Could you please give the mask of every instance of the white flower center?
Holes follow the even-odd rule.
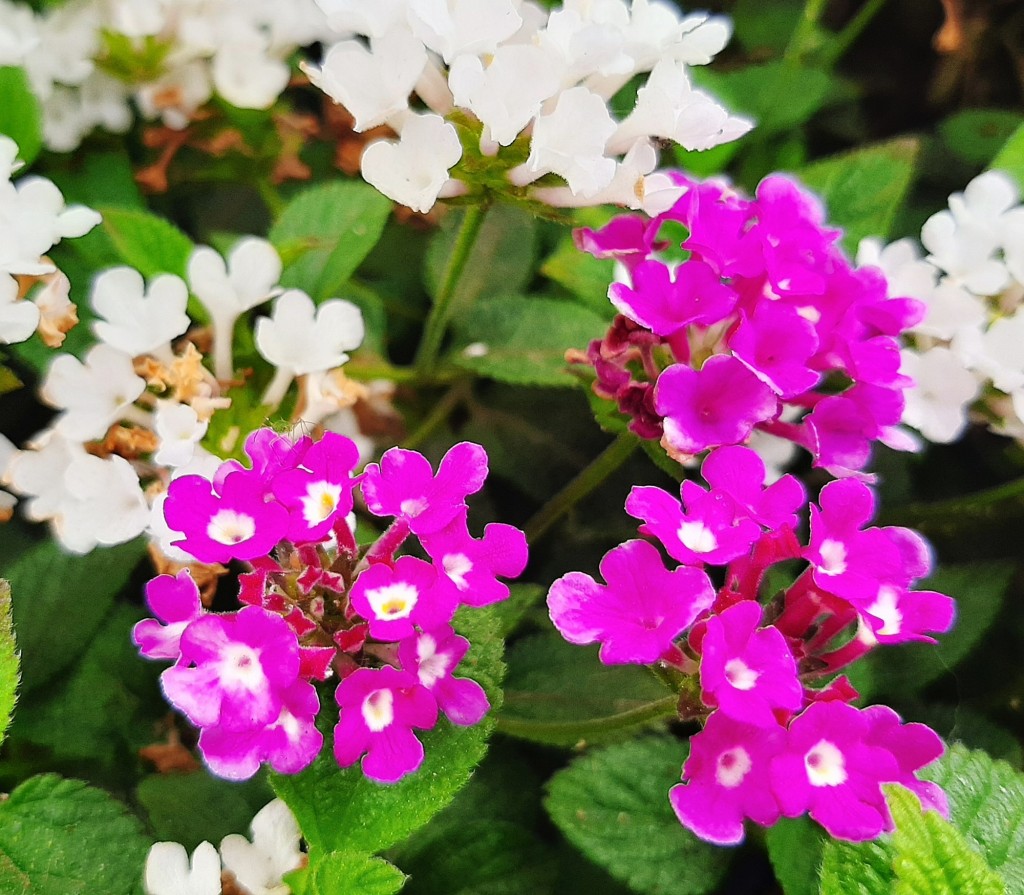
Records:
[[[751,668],[741,658],[732,658],[725,664],[724,673],[727,680],[734,688],[744,691],[751,690],[755,685],[761,673]]]
[[[846,561],[847,557],[846,547],[842,542],[831,539],[825,539],[820,546],[821,561],[818,567],[823,574],[830,575],[838,575],[844,573],[847,567]]]
[[[832,742],[822,739],[806,753],[804,762],[809,782],[816,787],[838,786],[844,784],[848,776],[845,770],[845,762],[843,754]]]
[[[418,677],[421,684],[429,689],[438,681],[447,676],[449,668],[449,654],[437,652],[437,641],[429,635],[424,634],[419,637],[417,644]]]
[[[893,588],[883,585],[879,589],[875,602],[867,608],[867,612],[883,621],[883,627],[874,633],[884,635],[895,635],[901,632],[903,617],[899,609],[899,593]]]
[[[401,514],[410,517],[415,517],[424,511],[427,507],[427,501],[423,497],[403,500],[400,504],[400,508]]]
[[[376,618],[383,620],[389,620],[407,618],[411,613],[416,604],[418,597],[418,590],[413,586],[405,582],[396,582],[380,588],[367,591],[367,599]]]
[[[260,652],[247,644],[233,643],[224,648],[220,660],[218,678],[227,690],[256,692],[266,688],[267,682],[260,660]]]
[[[709,553],[718,547],[718,543],[713,532],[701,522],[683,522],[677,533],[680,540],[689,550],[699,554]]]
[[[443,567],[447,575],[456,585],[461,590],[465,590],[468,585],[465,577],[473,568],[473,564],[469,557],[461,553],[447,554],[443,557],[442,562]]]
[[[312,482],[308,487],[305,495],[301,500],[304,519],[308,525],[314,526],[326,520],[336,509],[340,500],[341,492],[341,486],[327,481]]]
[[[256,529],[255,521],[251,516],[228,509],[221,509],[211,518],[207,528],[207,535],[210,539],[225,545],[234,545],[250,539],[254,536]]]
[[[719,756],[716,766],[715,779],[718,784],[728,789],[737,788],[752,768],[752,763],[749,753],[742,747],[738,746],[724,752]]]
[[[394,698],[393,692],[389,689],[381,689],[374,691],[367,695],[363,702],[361,710],[364,721],[370,731],[376,733],[382,731],[394,721],[394,710],[393,706]]]

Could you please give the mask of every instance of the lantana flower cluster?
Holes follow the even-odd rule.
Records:
[[[921,299],[926,309],[923,319],[910,328],[903,356],[903,372],[914,379],[916,385],[908,391],[904,421],[931,442],[949,443],[960,437],[971,419],[987,424],[993,431],[1024,441],[1024,309],[1024,210],[1016,182],[1002,171],[989,171],[973,179],[962,192],[949,196],[949,208],[930,217],[923,226],[920,239],[927,254],[910,238],[883,247],[878,241],[866,241],[860,246],[859,259],[881,266],[900,292]]]
[[[915,442],[899,428],[909,379],[901,372],[898,336],[920,321],[925,307],[914,298],[890,297],[885,277],[877,267],[851,265],[836,242],[841,232],[827,227],[821,202],[782,174],[766,177],[750,199],[717,179],[700,182],[675,174],[683,194],[670,210],[651,218],[624,214],[599,230],[577,230],[577,244],[593,256],[621,261],[622,281],[611,284],[608,297],[619,312],[607,335],[570,359],[594,365],[596,394],[614,401],[629,418],[629,428],[645,439],[659,439],[670,455],[682,461],[715,447],[772,435],[808,449],[815,464],[840,477],[861,472],[868,463],[873,441],[908,450]],[[668,223],[685,228],[685,238],[670,243],[661,230]],[[674,264],[658,254],[671,247],[686,258]]]
[[[297,0],[286,5],[264,0],[85,0],[54,5],[38,13],[27,3],[0,0],[0,66],[23,66],[43,111],[43,136],[48,149],[70,152],[96,126],[115,133],[127,131],[133,119],[132,103],[148,119],[158,119],[171,128],[184,128],[195,111],[215,94],[240,108],[267,109],[290,82],[290,58],[297,48],[332,36],[323,16],[312,0]]]
[[[508,587],[498,579],[519,575],[528,559],[524,534],[512,526],[493,522],[479,539],[469,534],[465,498],[481,488],[487,473],[487,457],[481,446],[461,442],[446,453],[435,475],[428,461],[417,452],[393,448],[355,477],[359,453],[351,439],[329,432],[320,440],[290,438],[262,428],[246,439],[251,468],[227,460],[210,479],[188,474],[171,481],[163,510],[168,528],[181,534],[175,545],[203,563],[249,562],[253,570],[240,576],[239,610],[220,614],[206,611],[188,571],[156,577],[147,586],[147,601],[156,618],[138,623],[133,636],[144,657],[174,660],[160,678],[166,698],[199,729],[198,747],[212,772],[235,780],[250,777],[264,760],[281,773],[295,773],[309,764],[321,750],[323,738],[315,723],[321,704],[314,682],[338,677],[335,697],[340,709],[332,749],[340,767],[360,762],[367,778],[390,783],[419,768],[425,753],[414,731],[433,729],[441,712],[457,726],[479,723],[490,705],[480,684],[455,674],[471,644],[453,631],[452,620],[459,606],[483,606],[508,597]],[[385,532],[367,549],[358,549],[348,520],[357,488],[370,515],[389,520]],[[399,551],[414,535],[427,559]]]
[[[370,4],[348,0],[317,0],[332,27],[348,38],[328,48],[320,65],[304,67],[312,82],[352,114],[356,132],[387,125],[400,139],[375,141],[366,148],[361,160],[362,175],[385,195],[420,212],[428,211],[437,200],[484,186],[557,206],[617,203],[654,212],[668,207],[679,193],[674,184],[656,169],[655,140],[670,140],[690,149],[706,149],[741,136],[752,124],[729,113],[705,93],[692,87],[686,66],[707,64],[726,43],[731,29],[726,19],[699,14],[681,18],[677,7],[659,0],[604,0],[594,3],[571,0],[550,10],[528,0],[479,0],[475,2],[415,0]],[[632,109],[621,121],[612,114],[610,101],[635,75],[649,73]],[[424,107],[410,105],[413,93]]]
[[[93,281],[89,300],[95,317],[90,327],[99,341],[81,357],[59,352],[43,377],[40,392],[44,401],[59,411],[51,426],[34,436],[24,450],[5,459],[4,482],[26,499],[25,514],[34,521],[49,521],[63,547],[82,554],[100,545],[123,543],[146,531],[164,555],[178,562],[189,558],[173,548],[161,511],[166,486],[174,477],[195,473],[212,475],[229,443],[207,443],[212,417],[232,406],[232,386],[247,385],[245,377],[235,381],[235,324],[247,311],[272,300],[272,312],[255,320],[254,339],[257,352],[275,369],[260,398],[270,414],[280,405],[295,377],[302,377],[302,397],[295,406],[295,419],[356,433],[351,407],[367,390],[345,380],[340,368],[364,337],[362,313],[350,302],[335,298],[316,305],[303,291],[278,286],[283,263],[268,241],[252,237],[240,240],[225,259],[208,246],[196,247],[188,263],[188,281],[167,273],[146,280],[134,268],[118,267],[101,272]],[[186,310],[190,293],[198,298],[210,318],[205,333],[195,328]],[[197,344],[210,344],[211,369]],[[25,215],[17,223],[25,229]]]
[[[796,536],[799,520],[809,501],[801,483],[788,474],[766,487],[764,463],[751,448],[726,445],[710,452],[700,469],[707,486],[685,480],[677,496],[655,486],[634,486],[624,506],[646,538],[627,541],[608,552],[599,565],[605,584],[577,571],[554,581],[547,599],[552,621],[568,642],[599,645],[602,663],[657,665],[679,686],[679,718],[703,723],[692,739],[681,782],[669,795],[681,823],[705,840],[721,844],[739,843],[746,818],[768,827],[783,817],[811,816],[834,837],[854,841],[868,840],[894,828],[881,785],[898,782],[917,793],[925,807],[947,813],[943,792],[914,774],[944,751],[940,738],[923,724],[906,724],[885,705],[859,709],[850,704],[858,694],[840,671],[881,644],[927,641],[952,626],[955,605],[949,596],[913,588],[931,569],[928,545],[909,528],[869,526],[875,508],[872,490],[856,477],[829,482],[810,506],[810,535],[805,544]],[[806,564],[790,586],[764,594],[768,572],[785,560]],[[662,551],[672,559],[666,569]]]

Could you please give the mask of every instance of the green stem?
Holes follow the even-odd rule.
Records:
[[[864,4],[847,24],[830,41],[828,47],[823,51],[822,60],[826,68],[832,68],[835,64],[845,53],[885,4],[887,0],[867,0]]]
[[[1024,476],[1001,485],[966,496],[932,503],[912,504],[899,510],[884,513],[879,521],[888,524],[916,525],[929,522],[954,523],[958,525],[973,525],[979,520],[991,516],[994,509],[1000,505],[1024,499]]]
[[[413,449],[417,448],[432,435],[437,428],[442,425],[456,408],[468,399],[471,379],[463,379],[456,382],[449,390],[434,406],[430,412],[413,432],[402,441],[402,448]]]
[[[806,0],[801,17],[792,35],[783,55],[783,60],[793,65],[799,65],[807,53],[813,48],[816,38],[816,33],[820,19],[826,5],[826,0]]]
[[[545,504],[526,524],[525,529],[528,542],[532,545],[574,506],[597,487],[627,460],[640,444],[639,438],[630,432],[625,432],[620,435]]]
[[[496,728],[499,732],[530,739],[585,740],[588,736],[636,727],[658,720],[677,717],[677,696],[671,695],[614,715],[589,720],[564,722],[548,721],[537,721],[507,717],[499,714],[496,720]]]
[[[417,370],[424,374],[430,374],[435,366],[452,311],[452,306],[457,286],[482,226],[486,211],[485,205],[475,205],[467,208],[442,276],[435,301],[429,313],[415,363]]]

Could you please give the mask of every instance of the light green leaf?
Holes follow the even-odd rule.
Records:
[[[826,840],[823,852],[821,871],[821,895],[891,895],[895,881],[895,876],[892,866],[894,854],[891,844],[887,838],[857,844],[833,839]]]
[[[938,131],[949,150],[971,164],[980,165],[987,164],[1013,134],[1024,122],[1024,117],[1018,112],[994,109],[966,109],[952,115],[939,124]]]
[[[981,855],[973,851],[956,828],[933,811],[923,812],[918,798],[908,790],[898,786],[887,786],[887,798],[897,830],[893,837],[895,852],[893,864],[896,880],[894,895],[1003,895],[1005,888],[998,874],[990,869]]]
[[[308,866],[285,876],[285,881],[291,888],[292,895],[346,895],[351,892],[360,895],[392,895],[403,887],[406,877],[398,868],[383,859],[356,853],[334,852],[323,854],[316,850],[310,850]]]
[[[22,656],[22,696],[52,679],[74,663],[92,640],[109,612],[115,596],[128,580],[134,568],[145,552],[144,538],[125,544],[96,550],[84,556],[67,555],[54,541],[45,541],[22,552],[5,568],[12,590],[17,596],[14,605],[14,621]]]
[[[48,174],[60,188],[68,201],[82,203],[90,207],[105,206],[127,209],[144,209],[145,204],[135,179],[131,161],[125,148],[115,151],[89,152],[76,159],[73,167]],[[78,245],[78,239],[71,244]]]
[[[585,349],[590,341],[601,336],[607,328],[607,320],[595,312],[576,303],[540,298],[503,294],[480,299],[466,316],[455,321],[456,349],[450,359],[460,367],[503,382],[530,386],[575,387],[578,381],[566,371],[565,351],[570,348]]]
[[[39,102],[32,90],[25,69],[4,65],[0,70],[0,133],[9,137],[17,143],[19,148],[18,157],[27,164],[34,160],[42,147],[42,110]]]
[[[975,850],[985,856],[990,867],[1001,875],[1009,893],[1024,893],[1024,776],[1004,762],[991,759],[986,753],[954,744],[943,757],[923,770],[919,776],[937,783],[945,790],[949,800],[951,821]]]
[[[989,166],[990,169],[1005,171],[1015,179],[1020,189],[1024,192],[1024,124],[1021,124],[1002,147]]]
[[[817,895],[819,888],[819,873],[826,836],[823,829],[806,816],[794,819],[784,818],[766,830],[766,841],[772,866],[785,895]]]
[[[12,623],[11,588],[6,580],[0,578],[0,744],[2,742],[14,711],[20,674],[19,669],[19,658]]]
[[[872,145],[817,161],[797,171],[798,178],[808,187],[820,195],[826,205],[828,223],[845,228],[844,243],[848,251],[854,253],[861,239],[871,236],[887,237],[912,181],[920,145],[916,139],[902,138]]]
[[[583,648],[568,643],[553,631],[519,640],[508,653],[509,671],[499,729],[504,733],[540,742],[568,746],[577,745],[584,737],[578,728],[586,729],[587,723],[635,710],[666,697],[668,691],[647,669],[636,666],[603,666],[597,658],[597,647]],[[585,738],[587,743],[602,742],[623,737],[623,730],[589,730]]]
[[[145,277],[149,278],[161,273],[169,273],[185,278],[188,261],[194,247],[192,241],[168,220],[143,210],[131,208],[102,207],[97,209],[103,217],[102,226],[124,263],[135,268]]]
[[[644,895],[699,895],[715,890],[730,861],[731,851],[707,845],[681,826],[669,802],[668,792],[679,780],[686,751],[684,744],[669,735],[632,740],[583,755],[552,778],[545,804],[556,825],[586,856]]]
[[[0,365],[0,395],[16,390],[22,387],[23,384],[17,375],[8,367]]]
[[[128,815],[123,806],[105,793],[79,781],[63,779],[55,775],[32,777],[20,786],[0,805],[0,892],[11,895],[131,895],[137,890],[149,844],[136,819]]]
[[[392,207],[391,202],[370,185],[357,181],[337,181],[307,188],[290,201],[270,230],[269,239],[288,262],[280,279],[283,286],[302,289],[317,303],[334,297],[378,242]]]
[[[326,852],[373,853],[399,843],[449,803],[484,755],[487,738],[494,723],[489,717],[473,727],[455,727],[442,718],[435,729],[421,734],[425,755],[424,763],[416,772],[389,786],[366,779],[358,766],[340,770],[333,758],[330,741],[313,765],[296,776],[273,775],[272,786],[293,811],[310,846]],[[487,609],[462,610],[456,617],[456,627],[473,645],[456,674],[477,680],[488,694],[494,712],[500,705],[500,682],[505,669],[501,659],[502,645],[494,616]]]

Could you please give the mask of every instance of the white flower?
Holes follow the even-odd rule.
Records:
[[[408,109],[408,98],[427,63],[427,55],[422,43],[405,28],[397,28],[384,35],[370,40],[370,50],[356,40],[343,41],[331,47],[319,68],[310,65],[302,66],[312,83],[345,107],[355,120],[354,130],[361,132],[384,123],[394,115]]]
[[[944,271],[958,283],[977,295],[992,295],[1000,291],[1008,282],[1008,274],[1004,264],[994,257],[998,244],[997,238],[985,227],[969,223],[959,223],[950,211],[941,211],[930,217],[922,227],[921,241],[929,253],[928,260]]]
[[[442,56],[448,65],[460,54],[494,54],[500,43],[517,32],[523,23],[515,8],[514,0],[408,0],[408,20],[413,30],[426,46]]]
[[[886,245],[878,238],[865,238],[859,243],[856,259],[857,266],[878,266],[883,272],[889,285],[889,296],[907,296],[925,300],[935,287],[938,273],[933,265],[922,259],[918,244],[908,237]]]
[[[1014,315],[996,320],[987,331],[979,335],[971,331],[960,332],[953,343],[953,350],[961,357],[968,367],[989,377],[996,388],[1009,394],[1024,386],[1024,351],[1020,350],[1024,342],[1024,310],[1019,309]]]
[[[290,80],[291,72],[290,66],[281,60],[268,56],[269,47],[266,38],[257,32],[224,43],[218,47],[213,59],[211,72],[213,84],[219,95],[237,107],[249,109],[268,109],[282,93]]]
[[[197,60],[171,69],[156,81],[140,86],[134,94],[137,103],[144,116],[149,119],[160,118],[167,127],[180,130],[186,127],[193,113],[212,96],[212,86],[208,66]]]
[[[24,341],[30,337],[39,323],[40,315],[38,307],[31,302],[18,300],[18,283],[11,277],[0,272],[0,344],[11,344]]]
[[[1001,243],[1004,253],[1005,264],[1010,273],[1018,284],[1024,284],[1024,207],[1017,207],[1005,214],[1002,219],[1001,236]]]
[[[914,386],[905,392],[906,403],[902,421],[916,429],[929,441],[937,443],[948,443],[958,439],[967,424],[967,411],[980,392],[980,385],[976,377],[966,370],[958,357],[946,348],[938,346],[920,354],[907,350],[901,351],[901,372],[914,379]]]
[[[117,267],[101,273],[93,283],[91,301],[92,307],[101,318],[91,325],[97,337],[107,344],[132,357],[152,353],[168,355],[170,341],[185,332],[190,322],[186,312],[188,290],[183,280],[171,274],[162,274],[152,280],[147,291],[142,274],[130,267]]]
[[[196,446],[208,429],[209,421],[200,421],[196,411],[189,405],[172,402],[160,401],[154,416],[155,430],[160,439],[159,447],[153,456],[154,462],[162,465],[178,467],[190,462],[194,455]]]
[[[62,272],[57,271],[44,277],[44,285],[33,294],[32,301],[39,311],[39,320],[38,331],[41,338],[48,347],[60,347],[63,343],[67,332],[78,323],[77,308],[70,300],[70,281]]]
[[[299,847],[301,833],[294,817],[283,801],[275,799],[257,813],[251,824],[252,842],[238,834],[231,834],[222,840],[220,848],[225,870],[230,871],[251,895],[284,895],[289,891],[282,881],[283,875],[301,866],[304,857]]]
[[[981,333],[987,319],[987,312],[983,301],[956,283],[948,279],[943,279],[931,292],[921,296],[927,307],[924,319],[914,329],[915,333],[946,340],[952,340],[971,332]]]
[[[74,460],[86,454],[80,442],[65,438],[51,428],[36,436],[28,445],[32,449],[20,451],[7,461],[3,481],[24,497],[30,498],[24,503],[24,511],[27,518],[39,522],[52,519],[70,498],[64,474]]]
[[[59,433],[68,438],[83,440],[102,438],[111,424],[121,419],[124,413],[145,390],[146,382],[135,374],[130,356],[108,345],[98,344],[89,350],[83,363],[71,355],[59,355],[51,364],[40,391],[44,400],[63,411],[58,417],[55,427]]]
[[[573,193],[588,197],[596,194],[610,184],[616,172],[616,161],[605,155],[605,145],[617,127],[604,100],[584,87],[575,87],[560,94],[553,111],[537,118],[534,127],[530,154],[525,167],[536,175],[552,172],[564,177]]]
[[[151,848],[147,856],[144,884],[146,895],[221,895],[221,861],[216,849],[210,842],[202,842],[193,853],[190,866],[188,854],[182,845],[172,842],[157,842]]]
[[[108,546],[126,542],[142,533],[149,523],[149,508],[136,473],[128,461],[116,455],[105,458],[84,454],[71,461],[64,474],[69,499],[59,508],[52,523],[58,538],[65,547],[76,553],[87,553],[99,545]]]
[[[449,169],[457,163],[462,155],[462,149],[456,129],[437,114],[409,115],[403,126],[399,141],[376,141],[365,148],[361,161],[361,168],[364,179],[386,196],[416,211],[425,213],[433,206],[448,178]]]
[[[295,375],[322,371],[342,365],[348,360],[347,352],[359,346],[364,338],[364,326],[360,310],[353,303],[339,299],[330,299],[317,307],[303,291],[293,289],[285,292],[275,300],[272,316],[258,318],[255,329],[256,348],[262,356],[276,366],[290,370]]]
[[[395,28],[400,22],[404,22],[408,0],[374,0],[370,3],[365,0],[317,0],[317,4],[327,17],[329,26],[340,33],[352,32],[367,35],[372,38],[379,37]]]

